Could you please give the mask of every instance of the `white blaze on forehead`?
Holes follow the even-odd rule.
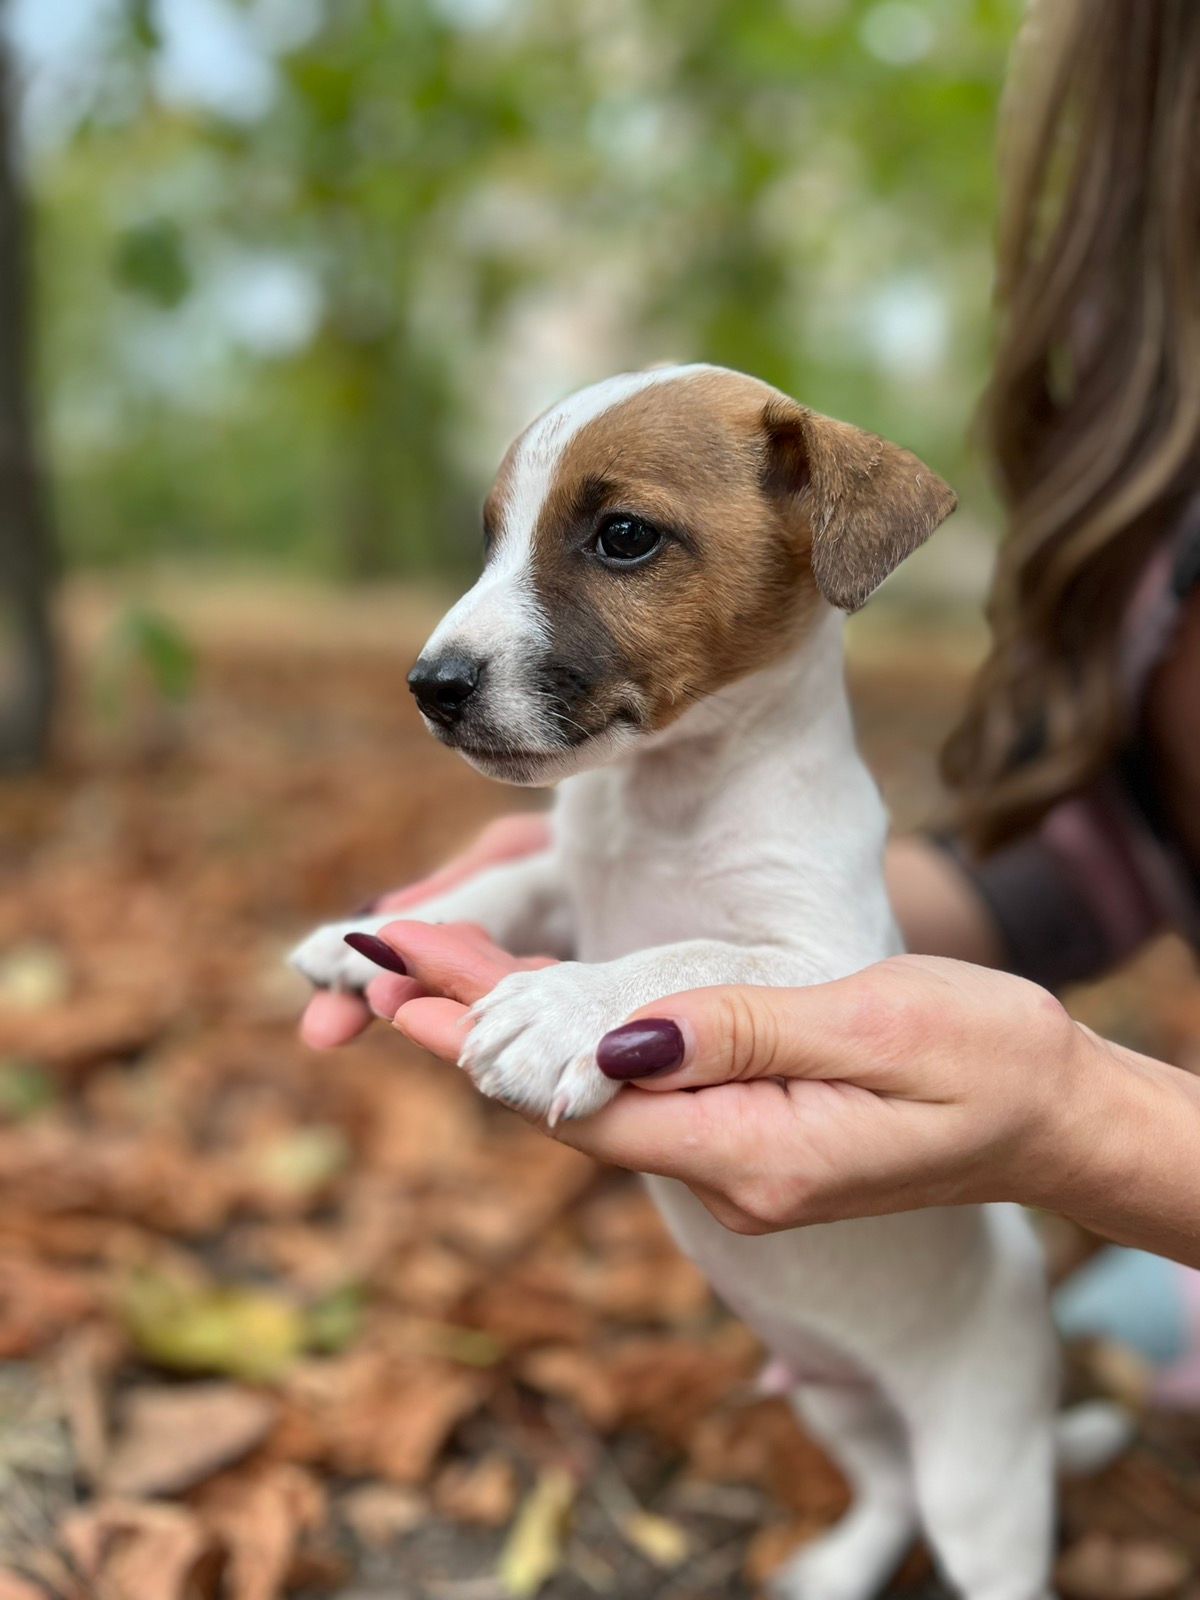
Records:
[[[539,417],[518,440],[500,518],[495,549],[481,577],[444,617],[422,652],[425,657],[451,647],[486,658],[515,684],[527,676],[520,658],[549,637],[549,623],[536,596],[530,576],[530,557],[534,531],[566,448],[585,426],[645,389],[716,369],[702,364],[688,364],[617,375],[578,391]]]
[[[538,418],[518,441],[502,516],[500,560],[523,562],[532,544],[533,534],[567,446],[590,423],[644,390],[713,369],[702,364],[688,364],[617,375],[576,392]]]

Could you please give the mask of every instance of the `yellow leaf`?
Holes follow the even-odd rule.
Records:
[[[485,1331],[444,1323],[413,1319],[414,1344],[420,1349],[443,1356],[461,1365],[484,1368],[496,1365],[506,1355],[505,1346]]]
[[[622,1532],[629,1543],[655,1565],[664,1568],[675,1568],[686,1559],[689,1552],[689,1542],[686,1534],[676,1523],[650,1512],[640,1510],[630,1514],[622,1520]]]
[[[167,1274],[148,1271],[135,1276],[127,1286],[120,1305],[123,1321],[137,1348],[157,1364],[173,1370],[222,1373],[252,1381],[268,1381],[283,1372],[306,1346],[305,1317],[298,1307],[279,1297],[259,1289],[195,1284]]]
[[[66,964],[61,954],[53,946],[29,944],[12,951],[0,961],[0,1005],[22,1010],[42,1010],[62,1003],[68,998],[70,982]]]
[[[261,1176],[273,1188],[285,1193],[305,1196],[321,1190],[345,1169],[349,1158],[349,1148],[345,1137],[337,1128],[320,1125],[299,1128],[274,1140],[259,1154],[257,1164]]]
[[[513,1600],[528,1600],[537,1595],[559,1567],[571,1510],[576,1494],[576,1484],[571,1475],[561,1468],[551,1468],[542,1473],[521,1506],[501,1554],[498,1566],[498,1576],[505,1593]]]

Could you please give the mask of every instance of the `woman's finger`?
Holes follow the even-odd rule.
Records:
[[[772,1084],[718,1085],[701,1094],[682,1092],[649,1095],[632,1091],[622,1093],[600,1111],[588,1117],[559,1123],[553,1131],[555,1137],[603,1162],[643,1172],[681,1179],[689,1185],[726,1191],[731,1176],[756,1158],[768,1133],[780,1091]]]
[[[786,988],[749,985],[716,986],[673,995],[643,1007],[602,1039],[597,1051],[598,1066],[613,1081],[634,1082],[648,1090],[671,1090],[747,1080],[787,1077],[839,1078],[864,1066],[856,1029],[860,1005],[854,978],[802,988]]]
[[[442,996],[470,1005],[487,993],[508,973],[521,969],[524,964],[481,936],[478,929],[461,930],[452,925],[437,925],[398,920],[380,930],[379,937],[403,960],[409,976],[427,993]]]
[[[371,1022],[371,1012],[361,995],[330,990],[316,992],[309,1001],[300,1022],[300,1034],[304,1042],[312,1048],[323,1050],[333,1049],[348,1043],[360,1034]]]
[[[400,1007],[421,995],[422,987],[414,978],[383,973],[368,985],[364,993],[364,999],[372,1014],[381,1020],[391,1022]]]
[[[457,1063],[470,1027],[469,1009],[459,1002],[441,997],[423,997],[410,1001],[399,1009],[394,1019],[395,1028],[414,1043],[451,1064]]]

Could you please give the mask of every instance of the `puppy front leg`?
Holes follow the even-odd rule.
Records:
[[[436,923],[469,922],[480,924],[495,942],[516,954],[569,955],[573,941],[569,901],[559,859],[553,850],[488,868],[451,891],[406,910],[377,913],[319,927],[291,952],[289,962],[316,986],[358,990],[379,975],[380,968],[345,944],[345,935],[352,932],[378,933],[380,929],[400,919]]]
[[[718,941],[699,940],[642,951],[602,964],[567,962],[541,970],[510,974],[473,1007],[474,1022],[460,1062],[483,1093],[554,1123],[596,1112],[617,1093],[619,1086],[604,1077],[595,1061],[599,1040],[636,1010],[657,999],[689,989],[724,983],[789,984],[809,981],[796,956],[775,948],[738,946]]]

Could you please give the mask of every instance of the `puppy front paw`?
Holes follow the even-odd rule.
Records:
[[[361,991],[375,978],[379,977],[382,969],[345,943],[345,935],[354,932],[376,933],[396,917],[368,916],[354,920],[327,924],[317,928],[294,948],[287,958],[288,963],[318,988],[352,991]]]
[[[594,1054],[602,1035],[620,1023],[631,1007],[598,968],[566,961],[553,967],[510,974],[472,1008],[473,1024],[459,1063],[471,1076],[482,1093],[545,1120],[551,1124],[592,1114],[613,1098],[619,1087],[601,1073]]]

